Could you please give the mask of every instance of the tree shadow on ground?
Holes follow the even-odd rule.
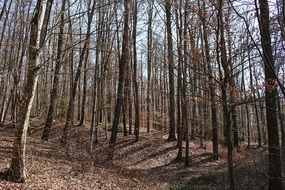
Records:
[[[192,162],[189,168],[184,167],[184,162],[175,162],[176,148],[176,142],[166,142],[162,139],[155,136],[143,134],[145,135],[139,143],[134,143],[134,136],[123,137],[119,136],[115,150],[115,156],[113,160],[108,161],[106,158],[108,147],[108,140],[104,139],[104,136],[100,136],[100,142],[95,148],[94,153],[94,157],[88,155],[84,148],[85,145],[79,143],[70,150],[67,150],[59,144],[41,141],[39,137],[29,140],[28,149],[30,156],[36,157],[38,162],[47,161],[52,164],[56,163],[75,167],[71,171],[75,173],[82,172],[86,172],[86,168],[95,167],[94,171],[98,170],[99,166],[111,172],[128,179],[137,179],[145,183],[160,183],[167,184],[177,190],[206,189],[228,189],[227,170],[227,166],[224,157],[222,162],[213,163],[212,156],[209,150],[200,149],[196,147],[191,147],[191,158]],[[262,167],[267,165],[265,157],[267,150],[253,149],[244,151],[244,158],[235,158],[235,174],[239,190],[248,189],[252,190],[257,189],[265,189],[267,180],[266,169]],[[7,157],[11,152],[12,141],[7,138],[7,144],[0,146],[0,156]],[[80,140],[88,143],[89,131],[85,130]],[[7,131],[0,130],[0,135],[6,138]],[[78,171],[75,165],[82,166],[82,170]],[[91,165],[93,161],[91,158],[95,160],[95,165]],[[70,142],[75,142],[75,137]],[[5,141],[1,139],[1,143]]]
[[[218,172],[213,171],[211,172],[198,175],[190,175],[183,186],[171,188],[173,190],[207,190],[211,189],[212,190],[216,190],[229,189],[228,175],[227,172],[228,171]],[[237,189],[242,190],[257,190],[266,189],[267,184],[266,180],[262,182],[258,179],[245,173],[244,168],[240,168],[235,170]],[[263,176],[264,179],[267,176]]]
[[[242,160],[236,161],[235,170],[235,176],[237,187],[237,189],[242,190],[256,190],[267,189],[267,183],[268,179],[266,173],[266,169],[261,166],[265,166],[264,162],[266,159],[263,154],[259,159],[254,162],[250,161]],[[226,162],[224,165],[220,165],[218,170],[211,168],[208,172],[187,174],[187,177],[182,186],[170,188],[173,190],[206,190],[210,189],[216,190],[229,189],[229,184],[227,168]],[[211,158],[206,158],[195,164],[198,168],[206,160]]]
[[[170,151],[177,149],[177,147],[175,146],[170,146],[172,147],[168,147],[164,149],[160,150],[157,151],[152,153],[148,154],[143,158],[134,163],[135,164],[139,164],[153,158],[166,154]]]

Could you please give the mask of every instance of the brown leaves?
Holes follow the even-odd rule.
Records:
[[[171,187],[179,187],[189,183],[189,179],[196,189],[206,187],[209,189],[222,189],[227,187],[227,174],[226,149],[220,146],[220,160],[214,162],[211,158],[212,144],[209,140],[204,142],[205,149],[199,147],[199,142],[190,142],[191,162],[191,167],[185,168],[183,163],[174,161],[177,153],[176,142],[166,142],[167,135],[160,139],[160,132],[153,131],[149,134],[145,133],[145,128],[142,128],[141,141],[135,144],[133,136],[123,137],[121,133],[119,135],[112,160],[108,159],[108,150],[109,148],[108,139],[106,140],[103,131],[99,130],[99,142],[95,147],[91,156],[87,151],[87,146],[89,139],[89,128],[87,127],[78,129],[72,128],[69,149],[59,146],[59,136],[61,125],[57,125],[57,132],[52,133],[52,137],[50,142],[40,141],[40,132],[32,133],[27,146],[28,158],[28,180],[26,184],[13,183],[8,181],[0,180],[0,189],[50,189],[55,190],[68,189],[94,189],[115,190],[142,189],[146,190],[167,189]],[[252,149],[234,153],[238,179],[241,189],[249,184],[258,187],[257,183],[266,182],[263,165],[259,160],[264,158],[264,150],[260,149]],[[0,154],[1,158],[0,163],[0,171],[4,171],[9,166],[11,155],[11,151],[13,140],[13,133],[10,127],[0,128]]]

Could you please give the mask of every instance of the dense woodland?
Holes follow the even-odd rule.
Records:
[[[285,166],[285,13],[285,4],[284,0],[142,0],[0,0],[0,131],[1,173],[0,189],[18,188],[35,189],[226,189],[260,189],[283,190]],[[47,171],[47,167],[52,167],[51,158],[57,161],[62,160],[57,169],[59,173],[78,161],[81,169],[75,171],[75,177],[93,167],[92,175],[97,176],[91,180],[82,179],[82,183],[96,186],[60,186],[61,181],[49,174],[55,182],[47,186],[32,186],[40,183],[36,177]],[[185,177],[204,171],[196,181],[183,186],[187,180],[181,182],[182,176],[175,178],[176,172],[182,172]],[[107,179],[111,180],[114,170],[119,175],[124,174],[124,180],[117,180],[117,186],[107,186]],[[134,170],[130,169],[138,164],[135,160],[140,158],[151,163]],[[134,186],[119,186],[125,179],[130,179]],[[152,169],[151,159],[161,162],[159,168]],[[159,182],[151,181],[163,174],[170,173]],[[219,177],[218,169],[213,166],[218,165],[226,174]],[[128,164],[129,170],[117,163],[119,156],[123,164]],[[195,162],[202,156],[207,156],[205,161]],[[33,170],[32,163],[38,163],[38,170]],[[200,186],[212,180],[214,184],[207,186]],[[109,174],[99,174],[103,167]],[[73,184],[72,180],[65,179],[67,184]],[[47,184],[49,175],[42,179]],[[163,171],[171,165],[173,169]],[[240,182],[244,178],[249,182]],[[249,170],[239,169],[243,166]],[[98,179],[105,175],[104,180]],[[259,170],[252,175],[253,170]]]

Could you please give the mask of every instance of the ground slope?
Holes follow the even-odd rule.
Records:
[[[104,130],[100,131],[99,143],[95,145],[95,149],[92,154],[88,153],[89,142],[89,126],[79,127],[72,128],[70,144],[68,147],[61,147],[59,141],[62,125],[54,125],[51,141],[45,142],[40,140],[41,129],[40,125],[34,127],[28,139],[27,150],[27,160],[29,179],[26,184],[15,183],[0,179],[0,189],[64,189],[68,190],[75,189],[93,189],[116,190],[141,189],[145,190],[168,189],[227,189],[227,175],[226,152],[225,148],[220,147],[220,160],[216,161],[211,161],[211,142],[205,142],[203,148],[200,147],[198,141],[191,141],[191,167],[185,168],[183,163],[174,162],[177,151],[176,146],[176,142],[167,142],[165,135],[162,139],[159,132],[153,132],[149,134],[142,132],[140,142],[135,143],[132,135],[124,137],[119,133],[118,142],[114,152],[110,151]],[[253,148],[249,150],[245,149],[239,152],[235,152],[235,164],[238,189],[262,189],[266,187],[266,152],[265,148]],[[4,171],[9,165],[12,151],[13,131],[9,125],[0,128],[0,171]]]

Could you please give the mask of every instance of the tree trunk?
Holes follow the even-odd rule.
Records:
[[[133,33],[133,58],[134,60],[133,65],[134,63],[133,70],[133,77],[134,97],[135,115],[135,125],[134,132],[136,137],[135,141],[139,141],[140,120],[140,115],[139,96],[138,90],[137,73],[137,50],[136,46],[137,40],[136,41],[137,29],[137,0],[135,0],[134,5],[135,6],[134,8]]]
[[[228,171],[228,175],[230,184],[230,188],[231,190],[235,190],[236,189],[236,185],[234,173],[233,158],[233,148],[231,130],[232,125],[231,120],[231,115],[230,111],[231,106],[229,106],[228,99],[228,86],[230,83],[230,71],[229,66],[227,60],[226,46],[225,44],[224,31],[223,10],[223,0],[219,0],[218,19],[218,30],[220,34],[220,44],[221,60],[221,64],[224,71],[224,76],[223,81],[221,85],[222,99],[222,105],[224,118],[224,122],[226,139],[227,148],[228,152],[227,151]],[[229,98],[230,101],[233,98]]]
[[[59,31],[58,40],[57,54],[56,61],[54,76],[53,81],[53,85],[50,96],[50,104],[47,117],[42,136],[42,140],[48,141],[50,133],[53,120],[54,112],[56,108],[57,100],[58,88],[59,78],[59,74],[62,63],[62,58],[61,54],[63,45],[63,40],[64,20],[64,16],[65,6],[66,0],[62,0],[61,11],[60,27]]]
[[[177,140],[178,152],[176,158],[176,160],[180,161],[183,159],[182,154],[183,146],[182,148],[183,142],[183,136],[182,121],[181,123],[182,118],[181,111],[182,113],[181,107],[182,107],[181,103],[182,103],[182,96],[181,92],[182,90],[182,84],[183,80],[182,79],[182,64],[183,60],[182,47],[183,38],[182,22],[182,10],[181,4],[182,2],[180,1],[175,11],[176,20],[177,36],[178,61],[178,69],[177,90],[177,96],[176,100],[177,104],[177,114],[176,112],[177,118]]]
[[[281,137],[281,158],[282,162],[281,162],[283,169],[283,175],[285,175],[285,126],[284,122],[285,116],[283,112],[282,113],[281,103],[280,99],[278,99],[277,104],[278,110],[278,114],[280,123]]]
[[[253,94],[254,102],[254,109],[256,117],[257,130],[258,138],[258,147],[261,147],[262,141],[261,135],[261,131],[259,115],[258,111],[256,98],[256,94],[255,90],[251,93]],[[253,80],[253,74],[252,70],[251,61],[250,49],[248,46],[248,50],[247,53],[249,62],[250,78],[250,83],[251,89],[254,89]],[[247,40],[248,42],[248,38],[247,36]]]
[[[181,100],[182,120],[182,129],[181,133],[183,136],[184,137],[185,136],[186,143],[185,162],[185,166],[190,166],[190,159],[189,134],[188,115],[188,110],[187,89],[187,70],[188,64],[187,49],[188,47],[186,41],[184,41],[183,47],[184,53],[184,57],[182,69],[183,79],[182,84],[181,97],[182,99]],[[187,1],[185,3],[184,26],[183,36],[185,39],[187,35],[188,17],[189,13],[188,11],[189,5]]]
[[[147,103],[147,131],[149,134],[150,130],[150,124],[151,112],[151,108],[152,100],[151,102],[150,92],[152,84],[151,80],[152,62],[152,23],[152,15],[153,9],[152,11],[153,4],[153,0],[149,0],[148,5],[148,22],[147,41],[147,53],[148,51],[147,58],[147,95],[146,99]]]
[[[212,70],[210,54],[209,49],[208,36],[209,30],[208,32],[208,27],[206,23],[207,14],[206,11],[205,0],[203,0],[203,10],[202,21],[203,31],[203,35],[205,50],[206,59],[208,72],[209,88],[210,92],[211,108],[211,114],[212,128],[213,132],[212,132],[213,152],[213,159],[217,160],[218,158],[218,132],[217,117],[216,98],[215,99],[216,86],[214,82],[214,78]]]
[[[82,97],[81,110],[81,114],[79,126],[83,126],[84,125],[85,117],[85,113],[87,97],[87,66],[89,54],[89,46],[86,51],[86,53],[84,63],[84,71],[83,75],[84,73],[83,80],[83,92]]]
[[[110,142],[110,146],[113,147],[115,146],[117,136],[119,121],[121,114],[124,99],[123,94],[124,96],[124,90],[125,70],[125,65],[129,64],[129,0],[124,0],[124,6],[125,10],[124,15],[124,26],[123,37],[122,48],[122,52],[119,63],[119,77],[117,93],[117,98],[114,115],[111,137]]]
[[[38,0],[35,9],[34,15],[31,22],[31,26],[30,35],[28,64],[27,77],[25,80],[25,83],[22,97],[20,101],[20,111],[18,119],[16,125],[15,137],[13,148],[13,155],[12,159],[11,164],[8,170],[8,176],[16,181],[25,182],[27,178],[26,159],[26,144],[27,132],[29,124],[29,120],[32,106],[35,95],[38,78],[38,73],[40,62],[41,49],[46,35],[46,31],[45,29],[47,26],[51,8],[52,4],[52,0]]]
[[[171,6],[172,0],[168,0],[165,5],[166,13],[166,19],[167,37],[168,55],[169,83],[169,114],[170,124],[168,140],[172,141],[176,141],[175,130],[175,98],[174,79],[174,65],[173,60],[174,62],[173,55],[173,43],[172,36],[171,17]]]
[[[260,12],[259,21],[260,21],[259,25],[261,37],[261,41],[263,52],[263,56],[265,68],[265,80],[266,84],[265,88],[266,108],[266,114],[268,135],[269,151],[269,184],[268,189],[273,190],[277,189],[281,190],[283,189],[282,178],[281,162],[280,157],[280,150],[278,128],[276,106],[276,98],[278,95],[277,89],[278,85],[275,77],[274,64],[272,53],[271,39],[269,25],[269,8],[267,0],[259,0]]]

